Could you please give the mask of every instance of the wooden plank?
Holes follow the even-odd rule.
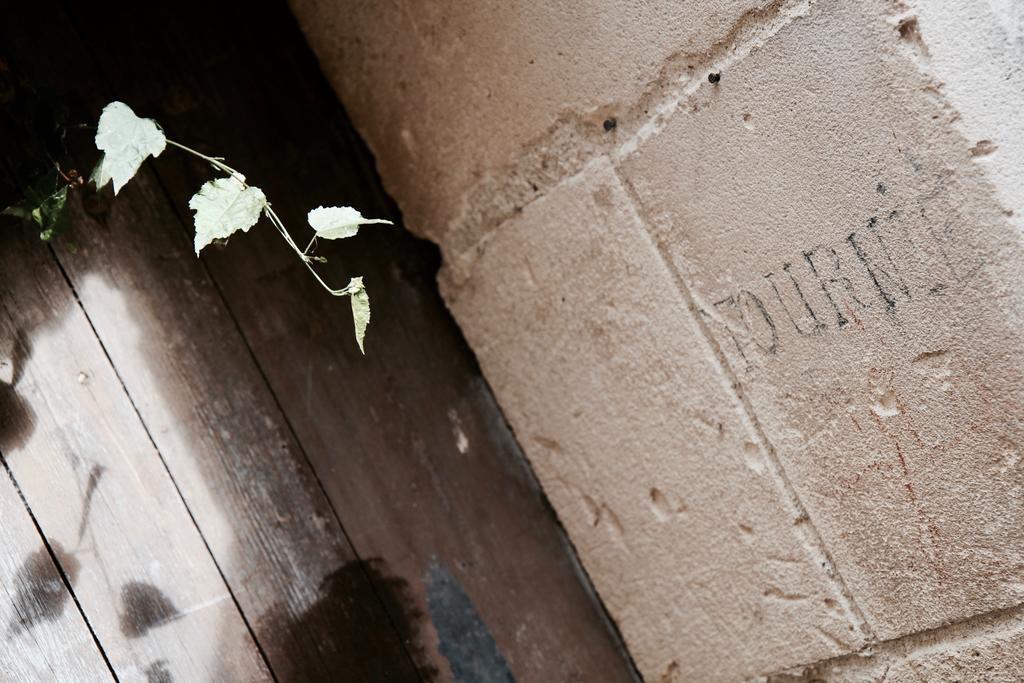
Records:
[[[225,578],[232,587],[279,680],[334,680],[340,670],[358,680],[416,680],[415,670],[335,515],[233,322],[151,172],[145,171],[109,205],[101,220],[92,219],[75,204],[75,240],[59,242],[55,247],[97,332],[158,447]],[[332,579],[345,576],[345,591],[330,590]]]
[[[18,393],[29,343],[21,336],[0,337],[0,521],[0,628],[5,645],[0,650],[0,681],[54,681],[111,680],[112,674],[68,586],[77,576],[80,564],[64,547],[46,543],[11,477],[3,452],[19,447],[31,432],[34,419],[32,410]],[[0,207],[16,202],[17,194],[3,164],[0,168]],[[0,222],[2,229],[17,229],[15,221],[4,217]],[[62,568],[58,569],[53,557],[59,558]]]
[[[0,469],[0,567],[0,626],[4,643],[0,650],[0,681],[109,681],[112,677],[87,626],[51,558],[50,552],[39,535],[6,470]],[[56,546],[51,549],[60,558],[70,578],[77,575],[79,562],[62,547]],[[10,388],[0,384],[0,392]]]
[[[156,671],[183,680],[268,680],[264,664],[183,503],[87,321],[48,250],[31,231],[7,225],[0,233],[0,339],[23,339],[18,396],[33,419],[15,446],[4,449],[8,465],[51,547],[64,549],[63,569],[87,618],[119,678],[135,680]]]
[[[421,672],[448,675],[454,665],[441,652],[454,652],[430,608],[451,601],[428,599],[429,585],[454,586],[467,597],[515,676],[522,680],[629,680],[634,676],[613,632],[606,621],[472,359],[435,289],[436,251],[398,230],[367,231],[331,254],[333,278],[344,283],[349,275],[365,274],[376,306],[365,359],[354,346],[347,307],[318,290],[265,224],[204,258],[311,460],[361,556],[379,558],[378,590],[404,583],[411,602],[388,605],[392,618],[420,628],[409,636],[422,649]],[[369,215],[395,214],[367,170],[373,166],[323,80],[311,76],[315,66],[292,21],[280,7],[246,7],[244,16],[225,6],[209,12],[200,26],[188,25],[170,10],[139,23],[136,38],[113,34],[108,21],[74,5],[70,8],[99,63],[119,65],[109,74],[118,96],[165,125],[170,135],[228,158],[264,189],[290,225],[301,226],[308,207],[335,202],[352,203]],[[186,199],[208,175],[208,169],[168,153],[155,164],[186,221]],[[452,580],[426,582],[440,566]]]
[[[175,481],[227,583],[231,587],[278,680],[335,680],[341,670],[354,680],[414,680],[419,677],[402,641],[367,576],[374,569],[357,558],[332,508],[202,263],[195,257],[190,240],[151,171],[144,169],[113,203],[107,193],[87,197],[88,212],[73,201],[74,233],[54,244],[60,262]],[[73,66],[61,66],[59,55],[40,55],[31,40],[12,36],[5,44],[22,55],[9,68],[26,61],[43,70],[59,69],[70,82],[89,85],[89,95],[104,103],[102,85],[86,51],[57,12],[46,24],[65,34],[61,42],[81,55]],[[96,155],[90,136],[80,137],[90,148],[85,168]]]

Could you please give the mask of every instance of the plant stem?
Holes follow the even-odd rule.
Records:
[[[264,209],[264,212],[282,235],[286,242],[298,255],[306,267],[318,282],[331,294],[335,296],[343,296],[351,293],[349,287],[338,289],[331,288],[320,276],[312,266],[309,257],[304,254],[297,246],[278,216],[268,204]]]
[[[193,155],[206,161],[215,167],[233,176],[237,176],[238,180],[248,187],[244,180],[245,175],[221,162],[221,158],[211,157],[170,139],[166,139],[167,143]]]
[[[282,236],[286,243],[297,255],[320,285],[331,294],[335,296],[342,296],[349,295],[354,291],[349,286],[339,289],[332,288],[325,282],[311,265],[311,260],[306,253],[316,238],[315,234],[305,250],[300,250],[281,220],[273,210],[268,202],[264,208],[263,212]],[[220,158],[212,157],[172,140],[166,139],[167,144],[174,146],[207,162],[219,170],[229,174],[237,180],[245,187],[249,187],[243,174],[224,163]]]

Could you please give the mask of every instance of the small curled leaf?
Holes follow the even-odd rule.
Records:
[[[365,355],[364,344],[365,333],[370,320],[370,309],[369,298],[362,281],[362,277],[353,277],[346,289],[351,290],[350,294],[356,340],[361,352]]]
[[[100,117],[95,142],[97,146],[104,154],[91,176],[98,190],[112,180],[115,194],[135,175],[147,157],[160,155],[166,147],[166,139],[162,130],[152,119],[138,117],[128,105],[115,101],[106,105]]]
[[[353,236],[357,233],[360,226],[366,224],[385,224],[392,225],[391,221],[383,219],[368,219],[363,217],[360,212],[351,207],[321,207],[308,211],[307,219],[311,227],[315,230],[317,237],[325,239],[340,239]]]
[[[239,231],[248,231],[259,219],[261,213],[267,205],[266,197],[258,187],[246,186],[235,177],[224,177],[205,183],[189,202],[189,208],[195,211],[195,251],[198,256],[202,248],[219,239],[224,239]]]

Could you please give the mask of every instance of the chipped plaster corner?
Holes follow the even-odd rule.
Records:
[[[936,0],[902,0],[892,20],[907,47],[910,56],[924,75],[930,78],[936,90],[956,113],[953,124],[969,143],[964,157],[983,165],[986,175],[995,187],[1007,218],[1020,230],[1024,230],[1024,75],[1024,4],[1007,0],[982,0],[970,3],[944,2]]]
[[[449,246],[452,254],[452,282],[460,282],[490,233],[563,180],[578,175],[591,159],[602,156],[618,161],[628,156],[645,140],[658,132],[666,120],[701,87],[712,87],[707,75],[727,70],[764,44],[789,23],[807,15],[816,0],[770,0],[743,13],[701,52],[675,51],[666,57],[656,76],[647,82],[631,101],[608,102],[582,114],[572,110],[561,111],[544,134],[521,143],[519,154],[513,162],[488,173],[462,196],[457,215],[449,223],[442,241]],[[604,121],[615,121],[610,130],[602,125]]]

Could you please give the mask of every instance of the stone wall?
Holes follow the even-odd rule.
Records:
[[[341,6],[293,0],[294,10],[326,72],[377,156],[380,171],[412,229],[438,242],[444,255],[442,290],[597,589],[646,680],[745,680],[777,675],[780,680],[1016,680],[1024,662],[1024,357],[1021,281],[1024,273],[1024,6],[1012,2],[716,0],[701,3],[597,2],[351,2]]]

